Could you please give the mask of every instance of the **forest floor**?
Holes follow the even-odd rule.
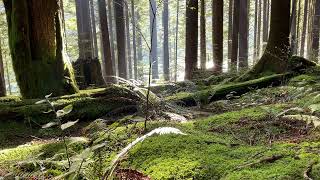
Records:
[[[259,88],[251,87],[250,91],[241,93],[230,92],[225,96],[215,100],[204,102],[210,90],[212,98],[221,88],[228,89],[230,85],[226,80],[234,75],[224,75],[195,82],[186,82],[175,84],[158,86],[151,88],[161,103],[151,109],[152,120],[147,122],[147,132],[160,127],[172,127],[178,129],[185,134],[165,134],[152,136],[134,146],[120,161],[114,172],[114,176],[123,179],[228,179],[232,180],[241,179],[320,179],[320,102],[320,71],[318,66],[304,74],[295,76],[276,85]],[[0,177],[4,176],[8,179],[18,176],[26,178],[64,179],[101,179],[118,153],[131,142],[145,134],[143,112],[141,112],[123,114],[116,120],[111,121],[104,117],[80,122],[66,131],[67,138],[65,143],[61,140],[60,131],[56,128],[50,128],[42,129],[29,126],[30,121],[20,122],[10,119],[0,122]],[[68,162],[64,144],[67,144],[71,167],[68,166]],[[11,101],[3,98],[0,102],[0,107]]]

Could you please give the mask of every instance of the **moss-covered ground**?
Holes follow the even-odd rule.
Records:
[[[175,127],[187,135],[155,135],[136,145],[121,160],[114,173],[115,177],[133,179],[138,177],[148,179],[228,179],[232,180],[253,179],[259,180],[264,179],[320,179],[320,130],[318,126],[320,109],[320,79],[317,72],[311,72],[290,79],[280,86],[255,89],[241,95],[229,95],[219,101],[203,104],[195,98],[194,102],[199,106],[187,109],[181,108],[177,100],[190,97],[189,95],[202,89],[203,85],[189,91],[181,90],[175,87],[174,92],[163,94],[163,101],[177,102],[178,105],[169,105],[176,108],[174,112],[185,116],[194,110],[208,112],[206,117],[191,119],[183,123],[168,120],[161,116],[148,122],[147,132],[159,127]],[[31,130],[37,132],[32,134],[28,122],[16,123],[8,121],[1,123],[0,132],[8,136],[0,135],[0,176],[12,177],[16,176],[32,178],[42,178],[49,179],[54,177],[62,179],[100,179],[107,170],[117,153],[128,144],[145,133],[144,129],[143,118],[136,114],[119,118],[116,122],[110,124],[108,118],[95,120],[91,123],[81,123],[72,128],[66,133],[68,150],[72,164],[69,168],[64,144],[57,130],[53,129]],[[5,100],[0,100],[0,104],[5,102],[21,102],[17,97]],[[313,118],[312,122],[301,118],[289,118],[289,115]],[[190,87],[196,85],[188,83]],[[206,88],[214,86],[210,84]]]

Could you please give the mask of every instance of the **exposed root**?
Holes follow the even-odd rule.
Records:
[[[285,156],[281,155],[271,155],[273,156],[263,158],[256,162],[254,162],[238,166],[236,169],[237,170],[243,169],[244,168],[256,166],[256,165],[266,163],[272,163],[278,160],[283,158]]]

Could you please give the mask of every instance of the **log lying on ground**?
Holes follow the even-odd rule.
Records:
[[[57,110],[61,109],[69,104],[73,104],[73,111],[63,118],[68,121],[77,120],[94,120],[103,116],[114,115],[113,113],[122,114],[131,114],[137,112],[138,106],[141,106],[145,100],[138,93],[134,92],[131,88],[114,85],[106,88],[89,90],[82,91],[77,94],[53,98],[50,99]],[[44,113],[51,109],[47,104],[34,104],[40,99],[32,99],[24,100],[17,98],[0,98],[0,121],[13,121],[11,120],[41,124],[52,121],[55,117],[54,113]]]

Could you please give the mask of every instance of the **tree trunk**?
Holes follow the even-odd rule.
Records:
[[[103,62],[104,67],[106,75],[105,79],[106,83],[110,83],[114,82],[114,79],[111,77],[115,75],[113,70],[113,66],[112,62],[111,53],[110,41],[109,37],[108,20],[106,9],[106,4],[105,0],[98,0],[99,6],[100,27],[101,31],[102,50],[104,55]]]
[[[101,70],[101,66],[98,58],[94,57],[95,52],[94,47],[94,39],[92,31],[92,26],[90,10],[89,1],[87,0],[76,0],[77,23],[78,33],[79,53],[79,57],[77,61],[73,63],[75,70],[78,85],[82,90],[90,86],[100,86],[104,84]]]
[[[257,38],[257,57],[260,58],[261,48],[261,31],[262,21],[261,23],[262,15],[262,3],[261,1],[263,0],[256,0],[259,1],[258,4],[258,23]]]
[[[291,25],[290,27],[291,28],[290,30],[291,34],[290,38],[291,36],[290,50],[292,55],[296,55],[297,53],[297,28],[296,30],[297,24],[297,0],[293,0],[292,3],[291,17],[290,21]]]
[[[304,57],[305,53],[305,49],[306,37],[308,16],[308,0],[305,0],[304,3],[304,13],[303,24],[301,38],[300,56]]]
[[[132,21],[132,25],[133,41],[133,68],[134,74],[134,78],[136,81],[138,77],[138,73],[137,56],[137,52],[136,35],[136,20],[135,11],[134,0],[131,0],[131,5]]]
[[[119,77],[126,79],[127,79],[127,71],[126,52],[125,32],[125,23],[124,8],[124,4],[123,0],[114,0],[114,9],[116,21],[116,31],[117,47],[118,61],[118,65]]]
[[[242,76],[239,80],[246,80],[254,78],[264,72],[284,73],[288,67],[289,50],[288,49],[289,45],[290,25],[290,0],[272,0],[271,9],[271,16],[270,35],[266,49],[263,55],[259,61],[254,67],[251,71]]]
[[[138,63],[137,61],[137,66],[140,64],[143,62],[143,53],[142,40],[142,36],[139,32],[137,35],[137,44],[138,48],[137,55]],[[143,74],[144,76],[143,70],[143,66],[141,66],[137,67],[138,70],[138,77],[141,81],[142,80],[144,79]],[[140,30],[140,15],[138,10],[137,13],[137,29]]]
[[[213,24],[212,30],[213,34],[213,52],[214,68],[215,72],[221,73],[223,68],[223,0],[213,0],[212,6],[213,12],[212,18]]]
[[[127,3],[126,2],[125,8],[126,24],[126,43],[127,55],[128,71],[128,78],[131,79],[133,78],[132,67],[132,62],[131,47],[130,30],[129,12],[129,8]]]
[[[116,64],[117,66],[115,51],[116,50],[114,46],[115,42],[114,33],[113,17],[114,13],[112,13],[113,10],[112,5],[112,1],[114,0],[107,0],[108,12],[108,17],[109,25],[108,23],[110,32],[109,34],[110,38],[111,52],[111,56],[113,68],[114,75],[118,74],[117,73],[117,71]]]
[[[229,0],[229,10],[228,15],[229,13],[228,26],[228,60],[229,70],[231,70],[231,65],[232,49],[232,34],[233,18],[233,0]]]
[[[186,43],[185,70],[185,78],[186,80],[190,80],[192,79],[193,71],[197,68],[198,50],[198,0],[187,0],[186,7]]]
[[[150,3],[149,13],[150,19],[150,28],[151,46],[151,53],[149,58],[152,63],[152,79],[159,79],[158,68],[158,50],[157,41],[158,43],[157,36],[157,20],[156,16],[157,10],[157,5],[155,0],[151,0]]]
[[[239,9],[240,5],[240,1],[236,0],[234,0],[233,9],[233,23],[232,40],[232,51],[231,66],[231,70],[232,72],[236,72],[237,70],[238,56],[239,38],[239,19],[240,13]]]
[[[248,42],[249,24],[249,14],[250,0],[241,0],[240,5],[240,16],[239,35],[239,69],[247,69],[248,67]]]
[[[262,26],[263,32],[263,50],[264,50],[267,44],[268,38],[268,25],[269,27],[268,16],[269,12],[268,11],[268,0],[263,0],[263,28]]]
[[[0,41],[0,97],[2,97],[6,95],[6,86],[5,81],[4,70],[4,66],[2,52],[2,47],[1,38]]]
[[[179,25],[179,9],[180,11],[179,5],[180,7],[179,1],[177,1],[176,14],[176,21],[175,36],[175,67],[174,72],[175,76],[174,74],[175,77],[174,78],[175,82],[177,82],[177,78],[178,74],[177,76],[178,62],[178,41]]]
[[[316,62],[318,62],[319,52],[319,38],[320,16],[320,0],[315,0],[314,9],[313,25],[312,34],[312,49],[310,57],[310,60],[312,60]]]
[[[163,26],[164,30],[163,49],[163,65],[164,79],[165,81],[169,81],[170,79],[170,73],[169,68],[170,64],[169,59],[169,4],[168,0],[164,0],[163,3],[164,7],[163,8]]]
[[[62,16],[60,7],[56,0],[19,0],[21,1],[4,0],[4,1],[8,24],[9,40],[12,60],[17,82],[20,88],[21,95],[25,98],[41,98],[51,93],[55,96],[77,92],[77,87],[76,87],[71,65],[67,60],[64,51],[64,43],[61,16]]]
[[[205,0],[201,0],[200,11],[201,11],[200,20],[200,68],[203,70],[207,69],[206,68],[206,28],[205,5]]]
[[[256,59],[258,55],[256,54],[258,54],[257,45],[257,39],[258,23],[258,0],[256,0],[255,3],[255,9],[254,24],[254,51],[253,49],[254,53],[253,58],[254,64],[256,61]]]
[[[92,30],[93,46],[94,52],[94,56],[92,57],[97,58],[98,58],[98,50],[97,39],[96,26],[95,13],[93,0],[88,1],[90,2],[90,8],[91,18]]]

